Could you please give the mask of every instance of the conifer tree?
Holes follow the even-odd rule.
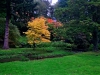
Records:
[[[4,43],[3,48],[5,49],[9,49],[9,23],[12,15],[13,16],[17,17],[16,20],[20,19],[22,21],[27,21],[26,15],[27,16],[29,17],[31,12],[32,13],[35,11],[31,10],[37,5],[32,3],[33,0],[7,0],[5,1],[6,3],[6,21],[5,30]]]
[[[11,0],[6,0],[6,21],[5,30],[4,43],[3,48],[5,49],[9,49],[9,23],[11,16],[11,11],[10,6]]]

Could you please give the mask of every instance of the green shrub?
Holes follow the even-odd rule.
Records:
[[[68,44],[61,41],[56,41],[58,42],[54,42],[44,43],[37,44],[37,47],[64,47]]]
[[[42,48],[38,47],[34,49],[36,50],[34,51],[38,51],[42,53],[50,53],[56,51],[54,50],[59,50],[55,47],[40,47]]]
[[[37,44],[37,47],[50,47],[52,42],[47,42],[49,43],[44,42],[46,43],[41,43]]]
[[[72,50],[72,47],[74,47],[73,44],[67,43],[61,41],[57,41],[57,42],[44,43],[39,44],[36,46],[42,49],[40,50],[45,50],[46,51],[47,49],[48,53],[50,50],[50,52],[54,50],[60,49],[65,50],[63,49],[68,50]]]
[[[20,61],[29,61],[30,59],[24,56],[21,56],[20,59]]]
[[[93,49],[93,44],[91,44],[88,49],[88,51],[92,51]]]
[[[65,47],[66,45],[67,44],[61,41],[56,41],[58,42],[52,42],[52,47]]]
[[[10,24],[10,25],[9,29],[10,27],[9,34],[9,39],[14,43],[12,44],[19,45],[20,34],[18,29],[17,26],[16,26],[12,24]]]
[[[52,45],[50,46],[54,47],[64,50],[73,50],[71,49],[75,46],[73,44],[67,43],[60,41],[56,41],[58,42],[52,42]]]
[[[67,43],[66,42],[66,46],[63,48],[66,50],[73,50],[71,49],[75,46],[73,44]]]
[[[26,36],[21,36],[19,39],[20,45],[16,47],[23,48],[31,48],[31,45],[27,43],[27,39]]]
[[[49,53],[59,50],[55,47],[45,47],[45,51]]]
[[[91,44],[88,49],[88,51],[93,51],[93,44]],[[98,44],[98,50],[100,50],[100,44]]]
[[[70,52],[63,50],[59,48],[53,47],[43,47],[41,48],[37,48],[34,50],[31,48],[19,48],[7,50],[0,50],[0,62],[16,61],[26,61],[34,59],[39,59],[52,57],[56,57],[60,56],[58,57],[66,55],[70,55],[73,53],[71,52]]]

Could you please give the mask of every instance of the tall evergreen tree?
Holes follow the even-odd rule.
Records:
[[[32,0],[7,0],[5,1],[6,3],[6,23],[5,30],[4,43],[3,48],[5,49],[9,49],[9,23],[12,15],[13,16],[18,17],[14,20],[20,19],[22,21],[27,21],[27,15],[28,17],[34,12],[33,8],[37,5],[32,3],[34,1]]]
[[[6,0],[6,21],[5,30],[4,43],[3,48],[5,49],[9,49],[9,42],[8,44],[9,40],[9,23],[11,16],[11,9],[10,8],[11,0]]]
[[[98,42],[99,40],[98,33],[99,35],[98,28],[100,24],[100,0],[91,0],[89,3],[90,8],[89,11],[89,12],[91,16],[92,21],[98,24],[99,25],[95,25],[92,33],[93,39],[92,37],[94,48],[94,50],[97,51],[98,49]]]

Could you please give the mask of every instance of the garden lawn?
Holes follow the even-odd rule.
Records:
[[[38,60],[28,61],[20,61],[10,62],[4,63],[0,63],[0,75],[100,75],[100,53],[88,52],[84,52],[86,53],[79,53],[72,55],[62,57],[56,58],[51,58]]]

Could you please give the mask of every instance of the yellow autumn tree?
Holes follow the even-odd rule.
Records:
[[[39,17],[33,20],[28,22],[28,27],[27,25],[28,29],[26,33],[25,31],[26,36],[28,39],[28,43],[31,45],[42,42],[50,42],[50,32],[48,30],[48,26],[45,24],[46,20],[44,17]]]

